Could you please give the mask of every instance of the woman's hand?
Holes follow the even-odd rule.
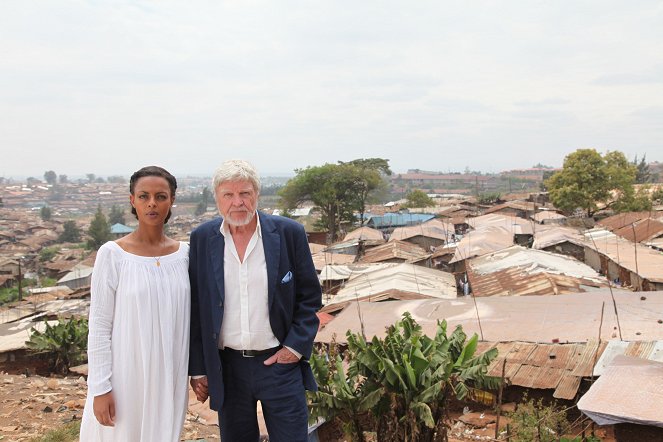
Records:
[[[208,380],[206,376],[198,378],[191,377],[190,384],[198,400],[202,403],[206,401],[209,395],[208,392]]]
[[[101,425],[113,427],[115,422],[115,405],[112,391],[95,397],[93,401],[93,409],[95,417]]]

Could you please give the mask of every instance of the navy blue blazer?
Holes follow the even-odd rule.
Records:
[[[308,361],[319,324],[316,311],[320,309],[322,297],[321,288],[312,259],[305,231],[302,225],[287,218],[258,213],[261,225],[263,245],[267,269],[269,314],[271,329],[280,343],[293,349],[303,355],[300,363],[305,387],[309,390],[317,390],[317,386]],[[201,225],[192,232],[190,240],[189,274],[191,286],[191,311],[189,375],[207,375],[211,408],[218,411],[222,406],[224,398],[222,369],[218,349],[218,340],[224,313],[224,236],[220,233],[221,218],[217,218]],[[285,276],[291,271],[291,279]]]

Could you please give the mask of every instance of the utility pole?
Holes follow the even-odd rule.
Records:
[[[22,301],[22,275],[21,264],[22,258],[19,257],[18,260],[18,301]]]

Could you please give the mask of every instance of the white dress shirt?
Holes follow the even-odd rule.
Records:
[[[225,239],[224,254],[224,314],[219,341],[219,348],[229,347],[238,350],[262,350],[275,347],[280,344],[271,329],[269,317],[267,272],[260,221],[256,212],[257,226],[250,240],[244,255],[244,260],[240,261],[229,227],[224,220],[221,225],[220,230]]]

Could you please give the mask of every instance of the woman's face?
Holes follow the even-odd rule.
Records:
[[[156,176],[146,176],[138,179],[135,184],[134,188],[134,192],[130,197],[131,204],[136,210],[139,223],[144,223],[152,225],[163,225],[168,214],[175,199],[170,190],[168,182],[165,178]]]

